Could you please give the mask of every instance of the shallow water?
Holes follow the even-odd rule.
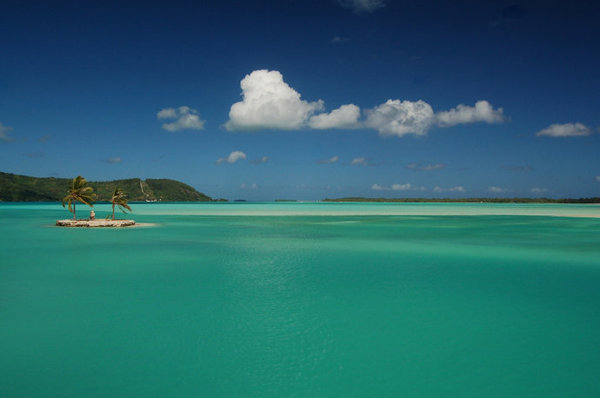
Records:
[[[469,397],[585,397],[600,396],[600,219],[568,216],[596,215],[600,208],[586,205],[354,204],[247,203],[243,204],[133,204],[137,222],[156,223],[156,227],[117,229],[73,229],[53,227],[53,221],[70,215],[57,204],[0,204],[0,397],[250,396],[275,397],[363,396],[392,397],[452,396]],[[97,217],[108,215],[108,205],[97,205]]]

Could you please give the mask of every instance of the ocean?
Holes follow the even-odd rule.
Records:
[[[600,209],[599,205],[288,203],[185,203],[132,204],[134,219],[143,226],[118,229],[82,229],[54,227],[54,221],[71,215],[58,204],[22,204],[0,203],[0,397],[567,397],[600,397]],[[97,219],[110,214],[110,205],[95,205]],[[88,207],[77,206],[79,218],[89,215]]]

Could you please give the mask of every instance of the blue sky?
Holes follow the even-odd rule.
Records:
[[[266,200],[288,198],[308,200],[347,196],[392,197],[573,197],[600,196],[600,39],[600,6],[590,1],[401,1],[397,0],[239,1],[198,2],[194,1],[7,1],[0,4],[0,171],[37,176],[73,177],[79,174],[92,181],[134,177],[179,179],[212,196],[233,199]]]

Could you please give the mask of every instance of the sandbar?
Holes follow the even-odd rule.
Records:
[[[136,224],[134,220],[108,220],[104,219],[92,220],[81,220],[66,219],[62,220],[56,220],[56,226],[67,227],[81,227],[85,228],[108,227],[113,228],[134,226]]]

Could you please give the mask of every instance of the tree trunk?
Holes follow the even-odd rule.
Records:
[[[115,220],[115,205],[113,202],[112,207],[112,220]]]
[[[76,214],[75,201],[73,201],[73,208],[74,220],[76,220]]]

